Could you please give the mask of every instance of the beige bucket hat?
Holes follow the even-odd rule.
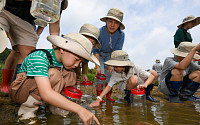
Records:
[[[155,62],[157,63],[160,63],[160,60],[158,59],[157,58]]]
[[[192,49],[193,48],[197,45],[196,44],[189,42],[181,42],[177,48],[174,48],[170,50],[171,52],[172,53],[177,56],[186,57],[188,54]],[[196,59],[200,59],[200,56],[197,54],[195,54],[193,58]]]
[[[108,11],[107,16],[100,18],[101,21],[106,22],[106,19],[109,18],[113,19],[121,23],[120,28],[121,30],[125,29],[125,27],[123,23],[122,24],[123,18],[123,12],[120,10],[116,8],[112,8]]]
[[[91,24],[84,24],[80,29],[79,33],[83,34],[81,35],[86,35],[92,37],[93,38],[97,41],[95,47],[95,48],[100,49],[101,47],[101,45],[98,39],[99,37],[100,32],[98,28],[95,26]]]
[[[8,38],[5,31],[1,25],[0,23],[0,53],[1,53],[6,49],[8,42]]]
[[[4,7],[5,7],[6,1],[7,0],[0,0],[0,13],[1,11]]]
[[[192,15],[188,15],[190,16],[185,17],[180,25],[176,26],[179,28],[181,28],[183,24],[184,24],[191,21],[195,20],[195,23],[193,27],[198,26],[196,25],[200,24],[200,17],[196,17]]]
[[[47,37],[47,40],[51,42],[52,44],[56,46],[64,49],[69,51],[82,57],[85,59],[86,59],[93,62],[98,65],[100,65],[99,61],[98,60],[95,56],[91,54],[92,48],[92,43],[85,37],[79,33],[72,33],[65,35],[62,37],[55,35],[51,35]]]
[[[121,50],[117,50],[112,52],[110,60],[106,61],[105,64],[115,66],[134,66],[134,63],[129,60],[129,56],[128,55],[125,51]]]

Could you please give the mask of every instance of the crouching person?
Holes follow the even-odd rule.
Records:
[[[127,95],[123,98],[129,102],[130,104],[130,98],[131,90],[135,88],[139,89],[143,88],[145,89],[146,97],[149,101],[158,101],[150,96],[150,92],[152,89],[156,80],[157,80],[158,76],[156,72],[157,71],[152,70],[149,72],[148,72],[144,70],[139,66],[134,64],[134,63],[129,60],[129,57],[127,53],[121,50],[117,50],[112,52],[110,60],[106,61],[105,64],[112,66],[113,66],[114,70],[111,75],[111,76],[110,80],[108,84],[100,95],[101,96],[97,96],[97,100],[93,102],[88,106],[91,107],[99,106],[102,99],[111,89],[114,85],[115,83],[119,82],[119,88],[122,93]]]
[[[24,120],[29,119],[36,117],[35,113],[38,109],[38,106],[45,102],[53,106],[66,110],[77,113],[82,120],[84,124],[91,124],[94,119],[97,124],[99,124],[98,119],[94,115],[94,114],[77,104],[71,101],[66,98],[60,93],[65,86],[69,85],[69,83],[74,81],[70,81],[71,77],[76,77],[71,69],[76,68],[80,63],[86,59],[95,63],[99,65],[98,60],[91,54],[92,46],[91,42],[86,38],[80,34],[76,33],[71,33],[73,34],[68,34],[63,38],[59,36],[51,35],[47,37],[50,42],[58,48],[54,48],[56,49],[41,50],[30,53],[25,59],[22,64],[18,72],[16,80],[12,82],[10,96],[13,101],[21,104],[18,114],[20,116],[20,120]],[[67,73],[64,72],[67,71],[68,73],[67,77],[62,75]],[[58,67],[64,67],[62,68],[56,68]]]
[[[170,102],[181,103],[183,102],[181,101],[196,101],[196,97],[193,95],[197,90],[199,86],[200,80],[200,67],[199,65],[194,63],[192,59],[199,59],[200,57],[200,56],[196,54],[197,52],[200,48],[200,44],[196,45],[194,43],[188,42],[181,42],[178,47],[179,48],[175,48],[171,49],[171,51],[174,55],[174,57],[170,57],[166,58],[163,67],[160,78],[159,90],[166,95],[170,96],[169,97]]]

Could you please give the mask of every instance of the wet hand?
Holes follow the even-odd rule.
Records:
[[[90,103],[88,107],[96,107],[100,105],[100,101],[97,100],[95,101],[91,103]]]
[[[78,114],[82,121],[83,121],[83,125],[90,125],[93,123],[93,119],[97,124],[97,125],[101,125],[100,124],[98,120],[93,113],[92,113],[84,108],[82,108],[79,112]]]

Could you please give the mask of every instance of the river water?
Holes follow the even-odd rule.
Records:
[[[161,101],[156,103],[147,101],[145,105],[136,107],[129,104],[124,100],[122,95],[117,92],[112,94],[117,97],[115,103],[107,101],[100,106],[95,108],[88,108],[86,103],[80,104],[89,110],[94,113],[99,120],[102,125],[200,125],[200,103],[196,102],[185,102],[180,104],[176,103],[170,103],[168,100],[167,96],[166,96],[154,89],[152,96],[160,100]],[[70,113],[68,117],[63,117],[51,114],[48,109],[43,106],[41,106],[37,114],[38,116],[38,122],[34,125],[82,125],[81,121],[76,114]],[[16,116],[19,106],[19,105],[13,103],[6,97],[0,97],[0,125],[23,125],[23,123],[19,123]],[[197,95],[200,95],[200,92],[196,92]]]

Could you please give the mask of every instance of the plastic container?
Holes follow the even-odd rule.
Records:
[[[145,90],[144,89],[140,89],[140,91],[139,91],[136,89],[132,89],[131,91],[130,102],[131,100],[131,105],[134,106],[142,106],[146,105],[146,101]]]
[[[36,25],[43,27],[43,28],[47,26],[47,22],[44,21],[40,19],[35,19],[34,21]]]
[[[95,84],[105,84],[106,80],[106,76],[103,74],[99,74],[95,76]]]
[[[78,104],[82,103],[81,102],[82,92],[80,90],[73,87],[66,87],[63,92],[63,95],[68,99]]]
[[[83,95],[81,96],[86,97],[92,97],[93,93],[92,81],[82,81],[83,88],[82,93],[83,91]]]
[[[6,1],[7,0],[0,0],[0,13],[1,11],[4,7],[5,7]]]
[[[60,14],[61,4],[62,0],[32,0],[32,3],[30,11],[31,15],[36,18],[40,19],[48,23],[53,23],[59,20],[60,16]]]

